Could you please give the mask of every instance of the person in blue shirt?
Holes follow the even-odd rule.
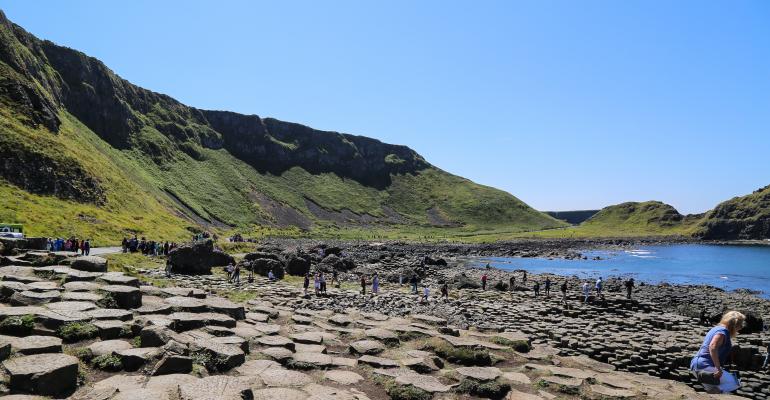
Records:
[[[737,311],[729,311],[724,314],[719,324],[710,330],[706,335],[703,342],[698,351],[691,361],[690,368],[700,382],[709,393],[720,393],[718,385],[720,379],[723,373],[723,366],[726,362],[732,348],[733,342],[738,333],[743,328],[746,319],[745,315]]]

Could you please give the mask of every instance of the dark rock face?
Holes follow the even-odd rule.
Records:
[[[250,261],[244,261],[241,265],[242,270],[252,271],[256,274],[263,276],[268,276],[271,269],[277,279],[282,279],[285,274],[283,262],[268,258],[260,258]]]
[[[224,266],[235,262],[233,257],[219,250],[215,249],[211,240],[205,240],[182,246],[170,252],[168,258],[172,272],[176,273],[197,275],[204,274],[210,274],[212,266]]]
[[[305,257],[294,255],[288,258],[286,262],[286,272],[291,275],[298,276],[303,276],[310,271],[311,265],[310,259],[306,255]]]
[[[430,166],[417,153],[405,146],[389,145],[374,139],[334,132],[319,131],[303,125],[268,118],[263,119],[255,115],[245,115],[222,111],[201,111],[212,128],[223,135],[225,148],[237,157],[248,163],[261,172],[269,172],[278,174],[296,165],[312,173],[332,172],[342,177],[353,179],[365,185],[380,188],[390,185],[390,174],[413,173]]]
[[[348,271],[353,269],[356,267],[355,263],[352,259],[345,257],[339,257],[334,254],[330,254],[323,259],[321,263],[316,266],[323,271]]]
[[[55,195],[60,198],[102,204],[106,201],[105,193],[97,179],[91,176],[82,168],[77,160],[65,159],[53,159],[37,149],[27,147],[20,143],[0,138],[0,176],[9,182],[31,193]]]

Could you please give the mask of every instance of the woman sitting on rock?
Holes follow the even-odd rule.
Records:
[[[710,330],[706,335],[700,348],[691,361],[690,368],[698,380],[704,387],[708,393],[720,393],[719,384],[723,374],[723,367],[732,348],[732,341],[744,326],[746,317],[742,313],[735,311],[729,311],[724,314],[719,324]]]

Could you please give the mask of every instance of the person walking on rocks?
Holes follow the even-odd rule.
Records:
[[[228,277],[228,283],[230,283],[232,282],[234,267],[231,262],[225,268],[225,272],[227,273]]]
[[[539,281],[535,281],[533,288],[534,290],[535,297],[539,297],[540,285]]]
[[[448,283],[446,282],[445,281],[441,288],[441,295],[444,300],[448,301]]]
[[[562,296],[562,302],[565,304],[567,304],[567,292],[568,286],[566,278],[562,284],[561,283],[560,289]]]
[[[545,288],[544,286],[545,291],[545,295],[546,297],[550,297],[550,293],[551,281],[549,277],[547,277],[545,281]]]
[[[308,271],[305,275],[303,283],[304,295],[307,295],[308,287],[309,287],[310,279],[309,273]]]
[[[604,298],[603,294],[602,293],[603,285],[603,281],[602,277],[599,277],[596,282],[595,284],[595,288],[597,296],[597,298],[602,297],[600,298]]]
[[[237,263],[234,268],[233,274],[233,278],[232,280],[238,285],[240,285],[240,267]]]
[[[513,274],[509,279],[509,287],[511,292],[513,292],[515,289],[515,277]]]
[[[319,275],[319,279],[320,289],[321,293],[325,295],[327,293],[327,289],[326,280],[322,271]]]
[[[427,283],[425,283],[423,287],[423,292],[422,301],[423,299],[425,303],[429,302],[430,289]]]
[[[488,274],[484,273],[481,278],[482,286],[482,290],[486,290],[487,282],[487,275]]]
[[[320,289],[320,284],[319,273],[316,273],[314,277],[314,285],[315,293],[316,297],[319,293]]]
[[[412,292],[413,294],[417,294],[418,288],[418,278],[416,274],[413,274],[410,280],[410,283],[412,287]]]
[[[375,295],[377,295],[379,291],[379,277],[377,272],[375,272],[375,273],[372,280],[372,293]]]
[[[366,282],[365,275],[363,274],[361,274],[360,285],[361,283],[361,294],[364,295],[366,294]]]
[[[728,311],[723,316],[719,324],[710,330],[706,335],[702,344],[696,354],[691,360],[690,369],[695,376],[699,383],[701,383],[708,393],[721,393],[719,386],[720,380],[724,372],[723,367],[732,348],[732,342],[743,327],[744,327],[746,318],[744,314],[736,311]]]
[[[635,279],[631,278],[625,282],[625,284],[627,295],[627,299],[631,299],[632,292],[635,285],[634,280]]]
[[[527,280],[527,272],[525,271],[523,271],[523,275],[522,282],[523,280],[523,284],[526,288]]]
[[[588,282],[584,282],[582,286],[582,289],[584,297],[584,303],[587,303],[589,298],[590,292],[590,288]]]

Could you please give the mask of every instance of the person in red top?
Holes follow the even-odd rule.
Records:
[[[487,275],[485,272],[482,276],[481,280],[482,282],[482,289],[485,290],[486,290],[487,280]]]

